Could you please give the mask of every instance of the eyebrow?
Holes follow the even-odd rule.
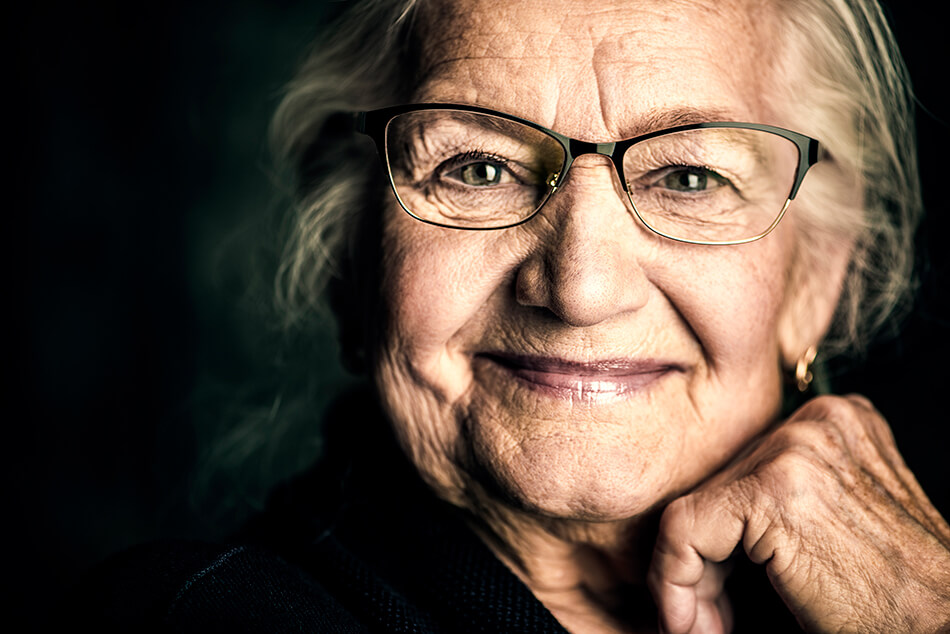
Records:
[[[684,125],[713,122],[742,121],[735,111],[723,108],[697,108],[685,106],[665,109],[652,109],[639,116],[625,138],[631,138],[652,132]]]
[[[634,116],[629,126],[624,126],[624,133],[614,141],[624,140],[633,138],[649,133],[685,125],[713,122],[745,121],[748,117],[740,114],[732,109],[718,107],[700,108],[689,106],[677,106],[669,108],[654,108]],[[483,127],[493,128],[497,131],[504,131],[504,123],[499,122],[494,125],[476,118]]]
[[[636,115],[624,134],[612,140],[617,141],[631,139],[650,133],[680,126],[712,122],[737,122],[746,120],[734,110],[720,107],[700,108],[688,106],[680,106],[669,108],[655,108]],[[512,129],[517,129],[517,125],[505,119],[490,117],[461,110],[443,110],[443,117],[462,123],[473,123],[486,130],[508,135]],[[500,110],[499,114],[508,114]]]

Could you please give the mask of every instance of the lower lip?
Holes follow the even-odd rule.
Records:
[[[635,369],[629,369],[617,364],[602,364],[602,367],[576,368],[566,364],[560,368],[557,363],[526,363],[508,358],[493,356],[484,357],[527,387],[554,397],[562,399],[596,401],[627,397],[645,390],[659,379],[675,370],[675,366],[663,364],[638,365]]]

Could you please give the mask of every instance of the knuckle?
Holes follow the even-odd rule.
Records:
[[[868,398],[861,394],[856,393],[852,393],[844,396],[845,399],[849,401],[854,405],[860,408],[874,412],[876,412],[876,409],[873,404]]]
[[[829,475],[824,467],[825,461],[818,456],[816,452],[807,447],[795,447],[777,454],[761,469],[756,479],[756,483],[760,490],[767,498],[770,507],[790,509],[811,504],[814,493],[824,485]]]
[[[837,425],[831,422],[822,420],[790,421],[784,425],[777,431],[780,442],[779,448],[785,452],[809,457],[816,453],[833,460],[840,457],[845,445],[844,433]]]
[[[843,397],[831,395],[823,395],[810,400],[796,414],[792,419],[801,419],[821,421],[839,421],[844,422],[859,419],[856,409],[859,404],[848,397]]]
[[[660,532],[665,535],[676,536],[689,524],[692,516],[692,506],[691,497],[687,495],[676,499],[669,503],[662,514],[660,522]]]
[[[780,454],[774,458],[769,466],[771,471],[781,482],[791,485],[795,489],[804,489],[813,479],[817,470],[816,461],[810,452],[799,449],[791,449]]]
[[[865,456],[874,455],[879,448],[893,443],[891,431],[887,423],[867,398],[860,395],[853,394],[844,397],[832,396],[824,396],[814,399],[801,408],[786,424],[793,426],[813,426],[824,430],[824,437],[816,432],[810,439],[804,433],[795,440],[808,440],[814,448],[824,451],[829,461],[840,459],[847,459],[849,455],[856,456]]]

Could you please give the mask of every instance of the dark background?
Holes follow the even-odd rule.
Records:
[[[236,515],[213,508],[212,495],[194,495],[209,437],[246,411],[267,406],[275,366],[270,357],[274,338],[265,298],[254,283],[273,274],[273,252],[253,250],[285,202],[277,193],[266,147],[266,125],[282,88],[327,11],[326,1],[202,2],[98,4],[92,7],[42,5],[13,14],[5,28],[15,45],[5,102],[17,112],[5,120],[12,201],[5,211],[12,314],[9,404],[5,418],[5,595],[9,603],[41,617],[84,568],[115,551],[144,540],[166,536],[219,537],[231,527]],[[912,2],[889,7],[919,97],[918,132],[928,217],[919,234],[921,290],[900,338],[876,342],[867,360],[850,368],[839,384],[868,395],[890,420],[905,458],[944,515],[950,511],[948,419],[945,408],[950,314],[945,295],[950,266],[944,156],[950,146],[945,69],[948,56],[944,21],[912,9]],[[329,333],[308,351],[314,365],[332,366],[336,351]],[[346,378],[331,371],[311,402],[316,411]],[[277,454],[277,473],[291,473],[298,464]],[[252,504],[259,494],[251,484],[246,497]]]

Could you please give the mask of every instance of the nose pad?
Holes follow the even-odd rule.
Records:
[[[638,310],[647,302],[649,283],[638,261],[637,251],[643,244],[643,235],[622,185],[611,175],[616,173],[611,165],[604,169],[607,158],[586,157],[583,162],[577,161],[568,176],[542,210],[547,223],[538,233],[538,246],[520,266],[516,279],[516,299],[522,305],[546,308],[567,324],[580,327],[594,325],[622,313]]]

